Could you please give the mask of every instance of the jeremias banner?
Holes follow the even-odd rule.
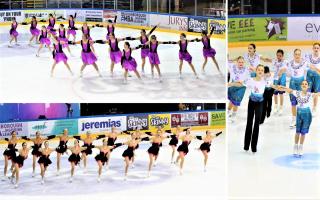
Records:
[[[249,41],[272,41],[287,40],[287,17],[271,18],[260,17],[258,18],[230,18],[228,21],[228,39],[230,42]]]
[[[159,126],[163,127],[164,130],[169,129],[171,128],[170,119],[171,114],[153,114],[149,115],[149,130],[151,131],[155,131]]]

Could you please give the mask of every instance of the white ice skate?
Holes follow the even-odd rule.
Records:
[[[303,156],[303,146],[301,144],[298,148],[298,153],[299,157]]]
[[[278,116],[282,116],[283,112],[283,108],[281,106],[278,111]]]
[[[295,143],[293,151],[293,155],[296,156],[298,155],[298,145],[296,144]]]
[[[290,128],[294,128],[296,125],[296,120],[294,119],[292,119],[290,126]]]

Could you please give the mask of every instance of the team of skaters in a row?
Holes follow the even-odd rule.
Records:
[[[85,22],[81,28],[82,38],[80,41],[75,41],[78,28],[75,26],[76,22],[75,21],[76,15],[70,15],[68,21],[68,28],[66,29],[63,24],[60,24],[58,29],[55,29],[56,20],[56,16],[49,13],[48,26],[42,26],[41,31],[37,27],[37,20],[35,16],[32,17],[30,24],[30,29],[31,37],[29,41],[30,45],[33,40],[37,40],[40,44],[36,55],[39,56],[40,50],[45,46],[51,51],[51,43],[53,43],[53,56],[54,62],[51,71],[51,76],[53,76],[55,65],[62,61],[72,75],[73,73],[68,62],[68,58],[62,49],[66,48],[71,55],[69,44],[80,44],[82,48],[81,56],[83,64],[81,68],[80,75],[82,78],[83,71],[87,65],[93,65],[100,76],[102,76],[96,63],[97,58],[93,44],[95,43],[102,44],[107,44],[111,47],[109,53],[111,62],[110,71],[112,77],[113,73],[114,65],[120,63],[124,70],[124,80],[126,83],[127,79],[128,71],[133,71],[140,80],[141,78],[139,73],[137,70],[137,63],[131,55],[133,50],[141,49],[142,69],[142,73],[144,73],[145,60],[148,56],[151,67],[152,77],[154,76],[154,67],[157,71],[161,82],[161,74],[159,65],[160,61],[157,50],[159,44],[178,44],[180,48],[179,51],[179,58],[180,62],[179,67],[179,74],[181,78],[183,61],[187,62],[191,68],[195,76],[199,78],[192,63],[192,57],[188,51],[188,46],[189,42],[203,42],[203,52],[204,62],[202,67],[203,73],[209,57],[211,58],[220,73],[220,69],[215,57],[216,53],[215,49],[211,47],[210,38],[213,33],[213,28],[208,35],[207,31],[202,32],[202,38],[198,38],[190,40],[186,38],[186,34],[182,33],[181,32],[179,41],[168,41],[164,42],[158,41],[156,35],[151,35],[157,26],[153,27],[147,34],[146,30],[142,29],[139,37],[133,37],[117,38],[115,35],[115,26],[117,17],[113,20],[108,20],[105,25],[97,24],[91,27],[107,27],[107,34],[105,40],[93,40],[90,34],[90,26]],[[10,48],[13,41],[17,44],[18,31],[17,33],[18,22],[14,19],[13,20],[10,31]],[[131,47],[128,40],[140,40],[140,45],[136,47]],[[118,42],[125,41],[123,50],[121,53]],[[70,40],[72,36],[73,40],[71,42]],[[23,24],[28,24],[24,22]]]
[[[272,109],[272,97],[274,94],[274,115],[282,115],[283,109],[283,95],[286,91],[290,94],[290,98],[292,114],[291,128],[296,128],[296,133],[294,139],[293,155],[298,156],[303,156],[303,146],[306,135],[309,131],[313,116],[316,116],[318,98],[320,90],[320,43],[314,43],[312,47],[312,52],[303,56],[300,49],[295,49],[293,53],[293,60],[287,61],[284,57],[284,51],[279,48],[276,52],[276,58],[274,59],[263,57],[256,52],[256,44],[248,44],[248,52],[244,56],[240,56],[229,63],[230,81],[228,85],[228,99],[230,100],[228,110],[229,119],[233,122],[237,122],[236,115],[237,111],[245,94],[247,88],[250,92],[248,110],[247,124],[245,133],[244,150],[248,151],[251,144],[251,151],[256,153],[259,133],[259,126],[263,123],[266,116],[269,117]],[[269,67],[261,65],[261,61],[272,63],[275,75],[271,75]],[[286,76],[290,77],[289,88],[286,87]],[[280,97],[280,103],[278,103],[278,94]]]
[[[71,172],[70,183],[72,180],[76,165],[80,164],[80,160],[83,160],[84,169],[86,172],[87,162],[87,157],[93,153],[93,148],[99,149],[99,153],[95,157],[98,167],[98,182],[100,182],[100,177],[102,173],[102,168],[105,164],[108,169],[111,152],[119,146],[126,145],[127,149],[123,152],[122,156],[125,162],[125,181],[127,177],[129,165],[134,166],[135,150],[139,149],[139,143],[143,141],[151,141],[151,146],[147,151],[149,155],[148,176],[149,178],[151,170],[157,159],[162,142],[166,139],[171,138],[168,144],[172,147],[171,163],[174,163],[180,167],[180,174],[182,174],[184,160],[189,151],[188,147],[193,139],[197,139],[203,141],[199,148],[202,152],[204,156],[204,169],[206,172],[206,166],[212,140],[223,132],[213,134],[211,131],[207,130],[205,135],[201,136],[192,135],[189,128],[183,129],[179,126],[171,130],[164,130],[159,126],[154,133],[150,132],[143,132],[138,128],[134,131],[127,131],[119,132],[113,127],[111,132],[94,136],[88,132],[85,137],[75,136],[70,137],[66,128],[60,136],[53,135],[46,137],[41,137],[40,132],[36,132],[35,138],[17,137],[17,133],[13,131],[10,138],[4,139],[9,142],[7,147],[3,154],[4,156],[4,175],[3,180],[10,179],[13,184],[18,188],[19,176],[19,172],[28,156],[30,149],[33,158],[32,167],[33,171],[32,176],[35,176],[36,161],[39,163],[41,171],[41,183],[44,184],[46,170],[51,163],[50,156],[52,152],[56,151],[57,155],[57,175],[59,175],[61,156],[69,150],[71,154],[68,159],[71,165]],[[56,149],[49,148],[49,141],[55,138],[59,138],[59,144]],[[127,141],[122,143],[116,143],[117,137],[122,134],[126,134],[128,137]],[[7,178],[7,172],[9,164],[9,160],[11,160],[11,168],[12,175]],[[24,140],[21,149],[15,149],[19,139]],[[102,139],[102,146],[93,145],[93,141]],[[74,139],[74,145],[69,147],[68,141]],[[174,158],[176,150],[179,154],[174,162]],[[27,142],[32,142],[34,146],[28,147]],[[177,148],[180,139],[182,143]],[[83,145],[80,145],[80,140]]]

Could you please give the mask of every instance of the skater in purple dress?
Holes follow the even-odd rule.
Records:
[[[37,20],[35,16],[33,16],[30,23],[30,32],[32,36],[31,37],[29,41],[29,45],[31,45],[31,42],[35,39],[36,42],[38,36],[40,35],[40,31],[37,27]]]
[[[53,16],[53,14],[49,14],[49,25],[47,26],[48,32],[50,35],[56,35],[56,30],[54,28],[56,22],[56,18],[57,17]]]
[[[41,33],[39,37],[39,41],[40,43],[36,56],[39,57],[40,50],[44,47],[42,46],[45,45],[49,50],[50,51],[51,51],[51,47],[50,46],[51,42],[49,38],[48,39],[49,35],[47,28],[44,26],[42,26]]]
[[[88,35],[88,39],[91,40],[92,40],[92,39],[90,35],[90,28],[87,24],[87,22],[84,22],[82,28],[81,27],[82,34]]]
[[[171,44],[179,44],[180,49],[179,50],[179,58],[180,62],[179,67],[179,74],[181,79],[182,75],[181,77],[183,61],[189,62],[188,63],[191,68],[193,72],[197,79],[198,77],[198,76],[196,72],[193,64],[192,63],[192,57],[189,53],[187,49],[188,45],[189,42],[193,42],[198,41],[195,39],[191,40],[187,40],[186,37],[187,36],[183,33],[181,33],[180,36],[180,40],[177,42],[171,42]]]
[[[150,41],[145,43],[146,44],[142,45],[142,48],[146,46],[148,47],[149,51],[148,56],[151,67],[152,75],[152,79],[154,76],[154,67],[155,67],[157,71],[159,76],[160,82],[162,82],[161,74],[159,65],[160,63],[160,61],[157,50],[159,44],[171,44],[171,42],[165,42],[157,41],[157,39],[155,35],[152,35]]]
[[[112,32],[113,36],[115,32],[115,27],[114,25],[116,24],[117,16],[115,16],[114,21],[110,20],[110,18],[107,22],[107,25],[105,26],[107,29],[106,41],[107,40],[111,39],[109,37]]]
[[[89,41],[88,35],[83,35],[81,41],[78,41],[72,44],[81,44],[82,50],[81,55],[83,63],[82,68],[81,66],[80,77],[84,76],[83,75],[83,71],[87,65],[93,65],[100,77],[102,77],[102,76],[99,71],[99,69],[96,63],[97,59],[97,58],[94,52],[93,43],[90,39]]]
[[[70,50],[68,42],[68,38],[66,36],[66,29],[65,29],[63,24],[60,24],[59,29],[59,35],[58,39],[59,41],[63,41],[63,48],[67,48],[68,51],[71,55],[71,50]]]
[[[204,62],[202,68],[203,74],[205,71],[205,67],[207,63],[208,59],[209,58],[213,59],[212,60],[215,64],[219,72],[222,73],[220,70],[217,60],[215,58],[216,53],[215,49],[211,47],[210,40],[211,35],[212,37],[213,31],[213,27],[210,32],[210,34],[207,34],[207,31],[202,31],[201,37],[202,36],[201,40],[203,44],[203,50]]]
[[[110,50],[109,54],[111,62],[110,70],[111,74],[113,77],[114,65],[121,62],[122,54],[120,49],[118,45],[120,41],[123,41],[130,37],[124,38],[116,38],[114,34],[112,33],[110,33],[109,38],[108,40],[96,40],[95,43],[103,44],[107,44],[110,46]]]
[[[147,46],[143,46],[141,49],[141,53],[142,67],[142,74],[146,73],[144,72],[145,60],[147,56],[148,58],[149,52],[149,46],[147,45],[146,44],[149,42],[149,37],[154,31],[157,27],[158,26],[154,26],[147,34],[145,29],[141,29],[140,33],[141,35],[139,37],[127,39],[130,40],[139,40],[141,44],[142,45],[146,45]]]
[[[70,67],[67,61],[68,59],[64,52],[63,51],[63,45],[66,45],[64,44],[69,42],[67,41],[68,42],[59,39],[58,37],[53,37],[53,43],[54,41],[53,47],[54,45],[53,56],[54,62],[51,71],[51,77],[53,77],[53,74],[55,66],[60,62],[63,62],[64,64],[67,68],[71,74],[72,76],[73,74],[73,72],[72,72]]]
[[[19,34],[18,33],[16,29],[17,29],[18,25],[18,24],[15,17],[14,17],[12,22],[10,32],[9,30],[10,38],[11,38],[9,44],[10,42],[9,47],[11,47],[11,44],[14,39],[16,45],[18,45],[17,42],[17,38]]]
[[[121,64],[125,71],[124,72],[124,83],[128,83],[127,82],[128,71],[133,71],[140,80],[141,80],[141,78],[139,73],[137,70],[137,64],[135,60],[131,55],[132,51],[135,50],[136,50],[142,47],[142,45],[137,46],[139,47],[131,48],[129,42],[125,42],[122,56],[121,60]]]
[[[68,25],[69,23],[67,34],[67,39],[69,40],[71,34],[73,37],[73,42],[75,42],[76,36],[76,30],[78,30],[75,26],[75,20],[74,20],[76,17],[76,12],[74,16],[72,15],[69,16]]]

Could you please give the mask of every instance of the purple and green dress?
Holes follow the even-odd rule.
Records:
[[[160,63],[159,57],[157,51],[158,44],[158,40],[156,43],[152,43],[152,41],[149,46],[150,50],[149,48],[149,53],[148,55],[150,64],[153,65],[161,64]]]
[[[181,41],[179,41],[179,48],[180,46],[179,53],[179,58],[180,60],[184,60],[188,62],[189,63],[193,62],[192,61],[192,57],[187,50],[187,47],[188,43],[186,40],[184,43]]]
[[[135,71],[137,67],[137,64],[135,60],[131,55],[132,51],[130,47],[129,51],[125,52],[127,51],[123,50],[123,54],[122,56],[121,63],[124,69],[130,71]]]
[[[91,49],[89,41],[86,43],[85,43],[81,40],[82,51],[81,55],[83,63],[87,65],[89,65],[94,64],[97,60],[96,56],[94,54]]]
[[[216,54],[216,53],[215,49],[211,47],[210,40],[210,38],[206,37],[203,39],[202,37],[203,49],[203,56],[206,58],[210,57],[214,58]]]
[[[16,29],[17,29],[18,25],[18,23],[17,22],[13,22],[11,25],[11,28],[9,32],[10,34],[10,36],[17,37],[19,35]]]
[[[112,62],[117,63],[121,62],[121,59],[122,55],[120,50],[118,46],[118,41],[117,39],[113,40],[115,41],[109,40],[108,41],[110,48],[110,58]]]
[[[33,36],[39,36],[40,32],[39,28],[38,30],[37,27],[37,21],[31,21],[30,32],[32,35]]]
[[[61,62],[59,61],[66,62],[67,62],[68,59],[64,52],[63,53],[62,45],[59,41],[57,44],[54,44],[53,58],[56,62],[57,63]]]

